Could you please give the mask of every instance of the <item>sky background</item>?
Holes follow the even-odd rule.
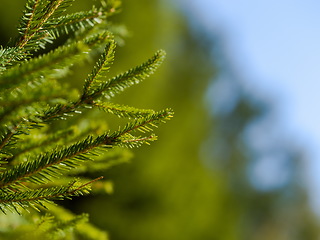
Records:
[[[306,149],[307,154],[306,159],[307,182],[310,188],[312,205],[320,214],[320,105],[319,79],[320,75],[320,17],[319,13],[320,7],[320,2],[313,0],[302,1],[292,0],[263,0],[259,1],[249,0],[238,1],[226,0],[180,0],[189,13],[198,19],[203,25],[207,32],[222,32],[224,36],[225,53],[237,69],[241,70],[244,86],[251,92],[267,96],[273,100],[274,105],[274,127]]]

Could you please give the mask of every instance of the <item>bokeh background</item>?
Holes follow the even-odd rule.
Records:
[[[259,82],[269,76],[255,76],[255,81],[247,79],[249,70],[236,62],[245,51],[239,43],[239,51],[231,51],[229,44],[233,28],[226,24],[218,7],[218,0],[207,1],[177,0],[123,0],[122,12],[112,18],[113,22],[125,25],[129,32],[124,44],[118,47],[113,72],[120,72],[143,62],[159,48],[165,49],[168,54],[166,62],[154,76],[117,97],[116,101],[141,108],[163,109],[167,107],[174,108],[175,115],[174,119],[158,129],[159,140],[151,145],[132,150],[135,155],[130,162],[116,166],[103,174],[115,184],[113,194],[106,196],[99,195],[83,198],[66,205],[76,213],[88,212],[92,223],[109,232],[111,240],[237,240],[241,239],[266,240],[318,239],[320,235],[319,222],[315,204],[311,204],[312,190],[308,179],[309,149],[299,141],[299,135],[280,130],[278,123],[282,121],[276,113],[277,103],[282,100],[279,89],[264,91]],[[11,36],[15,36],[17,22],[25,2],[2,0],[0,6],[1,45],[5,44]],[[74,9],[89,9],[95,1],[87,0],[77,0]],[[91,70],[83,66],[72,81],[79,84],[78,76]],[[248,12],[257,10],[257,4],[250,5],[246,0]],[[218,18],[206,18],[211,15]]]

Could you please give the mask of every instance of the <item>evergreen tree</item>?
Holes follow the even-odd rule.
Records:
[[[111,183],[99,175],[90,180],[88,175],[124,161],[130,156],[125,149],[141,146],[156,140],[156,135],[149,133],[160,124],[170,119],[173,113],[171,109],[156,111],[149,109],[139,109],[112,102],[111,98],[148,77],[159,67],[165,56],[165,52],[160,50],[144,63],[125,72],[110,78],[108,72],[114,60],[116,43],[121,37],[121,28],[112,25],[108,18],[119,11],[120,2],[116,0],[101,1],[98,7],[93,7],[90,11],[66,12],[74,0],[27,0],[18,28],[19,36],[0,48],[0,119],[1,123],[0,134],[0,209],[3,214],[0,218],[1,224],[1,239],[106,239],[108,235],[88,223],[88,216],[84,214],[77,216],[56,204],[58,200],[70,199],[74,197],[88,194],[92,190],[98,192],[110,192]],[[68,79],[74,66],[83,64],[95,58],[96,54],[101,55],[92,70],[83,81],[83,88],[79,90],[70,86]],[[128,122],[114,130],[110,129],[104,119],[98,118],[96,109],[123,118],[127,118]]]

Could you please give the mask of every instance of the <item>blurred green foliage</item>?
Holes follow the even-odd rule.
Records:
[[[77,213],[88,212],[92,223],[103,229],[107,230],[112,240],[174,240],[211,240],[215,239],[226,240],[252,239],[257,240],[315,239],[319,236],[318,223],[309,206],[304,187],[299,181],[297,172],[292,173],[293,177],[284,189],[268,192],[261,192],[253,188],[247,180],[246,171],[250,158],[243,142],[239,142],[240,135],[248,122],[265,110],[253,105],[247,97],[243,95],[232,113],[225,117],[216,116],[210,117],[203,100],[210,81],[218,71],[209,55],[209,43],[198,41],[206,36],[196,38],[192,34],[185,18],[170,1],[150,0],[123,0],[123,12],[112,20],[125,25],[129,32],[124,45],[117,48],[115,65],[113,71],[117,72],[140,63],[158,49],[163,47],[168,53],[167,60],[158,73],[149,80],[117,97],[117,101],[143,108],[163,109],[170,106],[176,113],[174,119],[157,133],[160,140],[150,146],[134,150],[134,157],[131,163],[117,166],[102,174],[114,182],[114,193],[109,196],[91,196],[72,202],[69,207]],[[0,21],[1,33],[7,34],[0,37],[3,44],[12,33],[23,5],[19,2],[4,0],[0,9],[2,21]],[[215,159],[211,155],[202,156],[201,151],[207,138],[212,140],[212,144],[223,140],[228,155],[228,159]],[[203,162],[208,160],[214,162],[219,160],[227,162],[223,167],[219,167],[214,163],[209,170]],[[94,1],[78,0],[75,8],[89,8]],[[89,73],[90,67],[84,66],[75,72],[79,75]],[[299,156],[293,156],[292,164],[299,162]],[[285,148],[283,153],[291,155]],[[299,171],[297,167],[291,171]]]

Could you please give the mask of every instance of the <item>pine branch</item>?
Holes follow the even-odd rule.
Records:
[[[8,70],[0,76],[0,88],[7,90],[19,84],[25,83],[29,81],[35,82],[37,79],[42,80],[43,76],[49,77],[53,74],[56,74],[57,70],[62,69],[68,68],[74,64],[83,61],[87,56],[88,49],[97,47],[104,43],[108,38],[111,35],[105,31],[104,33],[91,37],[87,39],[83,42],[76,42],[66,46],[62,46],[54,50],[49,53],[30,60],[14,67]]]
[[[5,191],[0,191],[0,210],[5,213],[5,209],[13,209],[18,212],[18,206],[22,208],[32,207],[38,210],[37,206],[45,207],[43,203],[50,203],[54,200],[58,200],[69,199],[75,196],[80,196],[88,194],[90,191],[89,185],[98,180],[102,179],[102,177],[98,178],[84,184],[79,185],[76,180],[72,182],[65,186],[35,189],[24,191],[16,191],[12,193],[9,193]]]
[[[16,66],[10,69],[0,76],[0,88],[7,90],[20,84],[28,82],[30,80],[33,82],[40,78],[40,80],[45,76],[49,76],[55,73],[59,69],[67,68],[65,66],[70,66],[81,59],[81,55],[85,56],[89,48],[82,43],[78,42],[68,46],[63,46],[58,48],[47,54],[41,56],[37,58],[34,58],[25,63]]]
[[[62,35],[68,34],[72,32],[75,32],[79,30],[86,31],[93,28],[98,24],[102,23],[106,18],[114,13],[115,9],[112,7],[107,9],[105,8],[99,8],[93,7],[92,10],[88,11],[77,12],[72,14],[65,15],[55,19],[50,20],[55,24],[52,24],[47,27],[47,31],[49,32],[52,37],[56,38]]]
[[[87,78],[85,81],[82,99],[86,98],[90,89],[95,87],[95,85],[100,84],[101,84],[101,82],[105,81],[104,79],[110,68],[114,60],[114,53],[116,45],[114,41],[110,41],[106,46],[104,51],[100,58],[94,67],[92,72]]]
[[[91,135],[82,141],[60,150],[54,151],[44,154],[39,155],[35,160],[30,160],[26,162],[21,163],[6,171],[0,173],[0,189],[5,187],[23,181],[27,181],[39,184],[45,183],[49,181],[54,178],[57,178],[61,176],[63,172],[67,171],[77,166],[82,162],[86,160],[91,160],[90,156],[94,155],[93,150],[99,146],[106,145],[105,142],[108,141],[106,135],[102,135],[94,139]],[[104,147],[110,147],[109,145]]]
[[[52,69],[52,61],[56,63],[56,68],[64,67],[67,62],[79,61],[79,55],[75,54],[76,53],[86,56],[86,52],[81,50],[82,42],[77,42],[77,43],[64,47],[59,48],[51,53],[48,54],[34,60],[31,60],[21,66],[15,67],[0,77],[0,87],[1,84],[7,88],[9,86],[11,87],[22,83],[17,81],[17,79],[26,81],[37,76],[43,76],[44,73],[50,74],[52,72],[56,71],[56,69]],[[84,102],[76,102],[68,106],[64,105],[58,105],[54,108],[50,108],[44,115],[40,115],[29,119],[25,119],[16,124],[12,124],[7,130],[8,134],[2,137],[0,141],[0,149],[3,148],[10,139],[18,133],[23,133],[22,128],[32,128],[36,127],[40,124],[56,117],[60,117],[71,112],[76,112],[78,106]],[[108,32],[105,32],[91,37],[85,40],[85,44],[92,47],[98,45],[107,40],[110,35]]]
[[[170,120],[173,116],[173,111],[170,109],[166,109],[147,116],[143,118],[135,120],[126,124],[126,126],[121,130],[112,134],[110,137],[112,137],[117,138],[131,132],[135,131],[139,131],[143,133],[153,131],[153,128],[157,128],[159,124],[164,123],[168,120]]]
[[[44,122],[51,121],[55,119],[60,119],[72,113],[75,113],[79,108],[94,104],[93,100],[98,98],[103,95],[110,97],[114,95],[114,93],[123,91],[126,88],[138,83],[147,77],[151,74],[157,69],[164,59],[165,55],[165,51],[158,51],[153,57],[143,64],[137,67],[132,69],[125,73],[117,76],[106,82],[100,83],[100,79],[105,75],[109,68],[110,62],[113,58],[113,50],[114,46],[112,42],[106,48],[106,50],[102,56],[104,56],[98,63],[93,71],[89,76],[86,81],[84,89],[84,92],[78,101],[71,103],[67,105],[58,105],[52,108],[50,108],[43,114],[36,117],[40,118]]]
[[[12,150],[12,155],[6,157],[6,161],[8,161],[10,165],[15,165],[27,159],[33,159],[37,158],[40,153],[51,151],[53,149],[58,147],[67,146],[80,141],[87,137],[89,135],[95,134],[106,131],[107,129],[104,123],[94,122],[92,121],[88,122],[81,119],[81,120],[74,123],[74,125],[69,128],[52,132],[49,128],[46,132],[41,129],[37,131],[33,131],[33,134],[27,135],[19,141],[19,147]],[[81,129],[79,129],[79,125],[82,125]],[[84,121],[85,123],[86,126],[83,126]]]
[[[50,0],[52,1],[44,0],[28,0],[25,11],[24,10],[24,15],[21,19],[20,23],[19,32],[21,36],[16,45],[17,46],[24,51],[36,50],[40,48],[45,48],[45,43],[51,43],[53,39],[46,30],[46,25],[48,21],[51,17],[56,17],[60,15],[64,12],[65,8],[70,6],[73,0]]]
[[[0,46],[0,73],[7,69],[8,67],[21,60],[24,58],[24,54],[20,53],[18,48],[16,47],[9,47],[3,48],[3,46]]]
[[[104,111],[115,115],[122,118],[125,117],[135,119],[144,117],[155,113],[155,111],[150,109],[138,109],[133,107],[117,104],[109,102],[94,101],[92,104],[94,107],[98,107],[100,109]]]
[[[24,15],[21,19],[19,29],[20,37],[16,44],[22,52],[27,52],[26,55],[31,51],[35,51],[41,48],[45,48],[46,43],[50,43],[62,34],[67,34],[70,32],[74,32],[80,29],[87,29],[92,27],[106,19],[106,17],[112,15],[118,11],[119,3],[116,1],[110,1],[110,4],[106,4],[102,0],[102,8],[97,8],[93,7],[93,10],[80,12],[67,15],[63,15],[66,9],[71,5],[74,0],[54,0],[50,1],[46,0],[38,1],[40,0],[29,0],[24,11]]]
[[[148,137],[138,138],[131,135],[130,133],[137,130],[144,133],[152,131],[152,128],[156,127],[161,123],[163,123],[171,118],[173,113],[170,109],[168,109],[148,116],[142,119],[137,120],[127,124],[123,129],[110,134],[103,134],[94,139],[90,136],[84,140],[69,147],[56,151],[42,155],[41,155],[34,160],[25,162],[15,166],[10,170],[0,173],[0,188],[12,185],[17,182],[26,181],[37,183],[45,183],[53,178],[56,178],[60,176],[62,172],[67,171],[75,167],[85,160],[90,160],[90,154],[95,154],[91,151],[99,147],[110,148],[115,145],[126,146],[132,147],[141,145],[141,143],[147,143],[156,139],[154,135]]]
[[[92,194],[112,194],[113,192],[113,182],[109,180],[98,180],[100,181],[96,181],[91,184],[91,188],[92,188],[90,192]],[[71,176],[67,175],[52,182],[46,184],[42,184],[40,188],[39,185],[31,184],[27,184],[28,187],[34,189],[43,188],[47,188],[59,186],[63,186],[67,185],[75,179],[74,174]],[[92,179],[86,177],[80,176],[76,176],[76,179],[79,185],[85,184],[92,181]],[[96,174],[105,170],[106,170],[106,168],[102,168],[104,169],[98,170],[97,169],[93,172]]]
[[[90,173],[103,172],[108,169],[119,164],[124,163],[128,163],[129,161],[133,156],[133,154],[129,150],[121,148],[115,147],[116,148],[110,149],[101,156],[97,156],[94,160],[94,164],[91,162],[86,161],[78,167],[70,170],[69,175],[73,176],[86,173]]]
[[[68,92],[68,93],[64,91],[69,87],[65,84],[63,85],[52,79],[49,81],[44,81],[39,84],[27,84],[22,88],[20,87],[12,91],[5,91],[0,98],[0,123],[3,125],[8,124],[13,121],[17,121],[23,117],[27,118],[30,114],[22,114],[24,108],[31,107],[40,109],[44,105],[46,109],[48,106],[53,106],[57,104],[66,104],[68,98],[75,98],[77,93],[74,89]]]
[[[0,145],[0,150],[1,150],[6,146],[7,146],[10,141],[15,134],[18,133],[18,129],[20,125],[20,123],[18,123],[18,124],[13,127],[12,127],[5,129],[5,132],[1,134]]]
[[[163,50],[159,50],[153,57],[146,62],[141,65],[130,70],[111,79],[106,82],[99,85],[91,90],[93,91],[89,96],[89,98],[94,99],[98,99],[102,95],[108,99],[112,97],[116,94],[121,92],[132,85],[137,84],[154,73],[154,72],[160,65],[163,61],[165,57],[165,53]]]
[[[7,159],[8,162],[9,160],[12,165],[12,161],[17,160],[20,156],[25,154],[26,152],[29,156],[29,158],[35,155],[32,153],[37,149],[41,149],[43,150],[46,146],[50,146],[50,147],[59,145],[59,141],[63,140],[65,141],[75,137],[76,133],[74,128],[70,128],[51,134],[50,133],[34,134],[30,135],[19,142],[19,149],[14,149],[13,156]],[[86,134],[87,136],[87,131]]]
[[[7,150],[12,146],[13,146],[17,143],[19,135],[28,134],[30,130],[35,128],[39,128],[43,126],[40,121],[33,116],[31,116],[30,119],[22,118],[21,120],[13,122],[9,125],[3,127],[2,131],[0,134],[0,153],[2,153],[7,154]]]

